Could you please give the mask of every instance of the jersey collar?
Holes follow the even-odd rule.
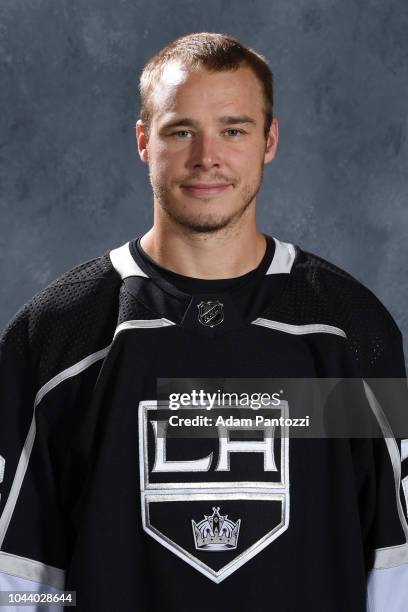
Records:
[[[237,307],[236,299],[240,291],[245,291],[246,283],[234,285],[225,292],[215,293],[185,293],[161,276],[159,271],[141,256],[136,246],[137,238],[110,252],[111,263],[123,279],[126,290],[153,311],[177,324],[202,334],[212,337],[241,327],[257,315],[255,311],[248,313],[248,317],[244,317]],[[271,281],[266,284],[281,289],[282,283],[291,271],[297,250],[293,245],[264,234],[267,241],[267,248],[263,259],[249,282],[253,286],[263,280]],[[258,312],[264,301],[261,291],[257,291],[253,306]]]

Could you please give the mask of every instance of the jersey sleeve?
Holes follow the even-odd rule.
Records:
[[[370,529],[367,537],[368,549],[367,612],[400,612],[408,608],[408,553],[407,492],[408,472],[407,468],[408,446],[407,432],[408,426],[408,394],[401,334],[398,331],[388,343],[387,350],[372,372],[373,377],[364,379],[364,386],[368,402],[378,424],[382,436],[372,440],[372,480],[371,493],[363,496],[362,506],[371,517]],[[372,506],[372,512],[368,508],[368,504]]]
[[[47,544],[56,534],[56,524],[59,520],[54,497],[53,468],[47,448],[43,424],[38,422],[35,408],[39,397],[31,361],[28,340],[28,308],[23,306],[2,335],[0,341],[0,551],[0,591],[26,591],[59,595],[64,585],[64,572],[61,566],[62,559],[52,555]],[[36,605],[25,605],[21,610],[33,611],[39,609]],[[1,608],[7,610],[19,610],[20,605]],[[49,610],[62,610],[62,606],[50,605]]]
[[[74,439],[89,410],[94,386],[111,343],[118,316],[118,296],[121,280],[108,261],[110,256],[106,255],[84,263],[69,271],[39,293],[20,309],[0,337],[0,591],[20,590],[59,595],[64,588],[74,533],[71,508],[79,497],[84,483],[84,465],[69,459]],[[46,607],[50,610],[63,610],[63,603]],[[20,608],[26,612],[45,608],[25,606]]]

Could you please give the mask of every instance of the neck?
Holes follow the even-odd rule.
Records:
[[[196,278],[209,279],[231,278],[243,275],[257,267],[265,254],[266,240],[264,236],[256,227],[255,220],[252,224],[247,221],[212,233],[204,233],[194,232],[173,222],[167,223],[155,223],[151,229],[141,237],[141,246],[148,255],[161,266],[182,275]]]

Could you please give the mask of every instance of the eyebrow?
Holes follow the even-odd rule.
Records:
[[[256,121],[251,117],[247,115],[239,115],[235,116],[229,115],[218,117],[217,123],[224,125],[249,124],[256,125]],[[161,129],[165,130],[181,126],[195,127],[198,124],[194,120],[188,117],[184,117],[164,124]]]

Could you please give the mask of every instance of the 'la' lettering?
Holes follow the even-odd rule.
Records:
[[[219,445],[218,461],[215,471],[230,471],[230,456],[234,453],[262,453],[264,461],[264,471],[277,471],[274,455],[274,427],[270,426],[262,428],[256,428],[257,431],[264,431],[264,436],[262,440],[230,440],[230,432],[241,430],[243,428],[218,426],[219,437],[218,435]],[[155,460],[152,472],[205,472],[209,470],[212,464],[213,454],[212,452],[207,456],[200,459],[168,461],[166,457],[166,434],[168,421],[155,421],[151,421],[155,438]],[[159,427],[160,425],[160,435],[158,435]]]

